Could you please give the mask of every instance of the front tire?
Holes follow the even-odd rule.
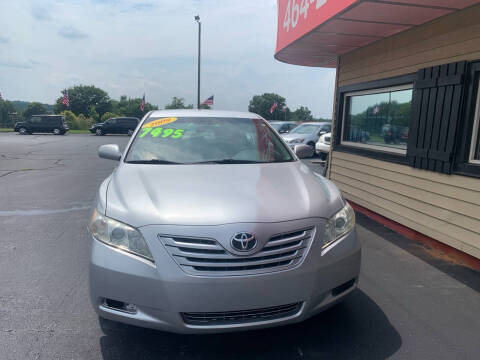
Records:
[[[61,130],[57,128],[53,129],[53,134],[56,135],[60,135],[61,134]]]
[[[132,136],[134,132],[132,129],[129,129],[127,133],[129,135],[127,136]]]
[[[326,161],[328,157],[328,153],[321,152],[318,154],[320,158],[320,160],[325,161]]]
[[[103,136],[104,134],[103,130],[99,128],[100,129],[96,129],[95,134],[95,135],[99,136]]]
[[[22,127],[18,130],[18,131],[20,135],[24,135],[28,134],[28,132],[26,128]]]

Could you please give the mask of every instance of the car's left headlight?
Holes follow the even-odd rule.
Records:
[[[355,214],[353,208],[346,201],[345,206],[338,212],[328,220],[326,224],[324,238],[324,242],[323,247],[326,247],[349,233],[354,229],[355,225]]]
[[[143,258],[148,260],[154,262],[153,257],[147,244],[141,233],[136,229],[130,226],[110,218],[101,214],[96,210],[94,210],[90,224],[90,230],[93,237],[99,241],[111,246]]]

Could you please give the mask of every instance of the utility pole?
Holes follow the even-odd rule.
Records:
[[[198,79],[197,88],[197,109],[200,109],[200,82],[201,84],[200,77],[200,72],[201,52],[201,27],[200,16],[196,14],[195,19],[195,20],[198,24],[198,70],[197,81]]]

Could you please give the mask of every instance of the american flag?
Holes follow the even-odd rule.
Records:
[[[271,115],[277,107],[278,105],[277,101],[275,101],[270,110]]]
[[[143,112],[145,107],[145,94],[143,94],[143,96],[140,106],[141,111]]]
[[[1,93],[0,94],[0,100],[3,100]]]
[[[64,90],[63,95],[62,102],[66,107],[70,107],[69,99],[67,90]]]
[[[214,95],[211,96],[202,102],[201,105],[206,105],[213,106],[214,102]]]
[[[373,114],[375,115],[380,112],[380,109],[378,105],[373,109]]]

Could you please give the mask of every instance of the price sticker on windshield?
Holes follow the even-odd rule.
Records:
[[[144,137],[148,134],[153,138],[167,138],[169,137],[173,139],[178,139],[182,137],[184,133],[184,129],[177,129],[157,127],[154,128],[150,127],[142,127],[142,133],[139,137],[139,138],[143,138]]]
[[[142,128],[153,128],[165,125],[171,123],[175,122],[178,119],[175,117],[166,117],[168,118],[163,118],[154,120],[147,123],[142,126]]]

